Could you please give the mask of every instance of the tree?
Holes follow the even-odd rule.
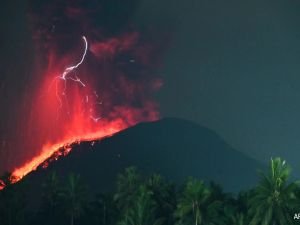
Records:
[[[189,178],[187,182],[184,187],[182,194],[178,201],[177,208],[175,212],[175,217],[178,218],[178,224],[188,224],[193,223],[196,225],[201,225],[205,223],[206,217],[206,210],[209,200],[211,194],[209,189],[205,186],[203,182],[192,178]]]
[[[61,203],[62,188],[57,175],[56,172],[52,172],[47,178],[45,182],[42,185],[42,199],[41,210],[39,215],[41,220],[46,224],[51,224],[58,223],[58,219],[61,215],[61,207],[60,203]]]
[[[98,224],[105,225],[116,224],[116,221],[118,218],[115,205],[113,200],[113,196],[109,194],[98,194],[93,200],[90,205],[89,210],[86,214],[86,216],[80,220],[84,221],[86,222],[83,224],[87,224],[87,220],[91,221],[93,222],[88,224]]]
[[[295,193],[297,185],[293,182],[288,184],[288,179],[290,175],[290,167],[280,158],[276,158],[270,160],[269,170],[267,174],[261,173],[261,179],[259,183],[254,192],[253,196],[250,200],[250,209],[249,211],[251,219],[250,225],[268,225],[272,224],[281,225],[292,224],[292,215],[290,210],[294,207],[297,202]]]
[[[175,186],[172,184],[166,181],[161,175],[157,174],[153,174],[147,179],[146,184],[149,189],[153,194],[153,196],[152,194],[154,200],[157,204],[158,217],[163,218],[165,219],[164,224],[168,224],[173,225],[175,221],[174,220],[173,213],[176,208],[176,195]]]
[[[244,225],[244,224],[248,225],[250,224],[249,213],[249,203],[251,198],[252,200],[255,194],[255,190],[253,189],[246,191],[239,192],[237,197],[233,202],[233,206],[234,210],[230,213],[226,212],[230,219],[229,224],[236,225]]]
[[[125,219],[120,221],[119,225],[158,225],[162,224],[163,220],[162,218],[158,218],[156,213],[157,205],[153,198],[153,192],[149,190],[146,186],[146,185],[143,184],[139,186],[134,203],[128,210],[126,213],[127,214]]]
[[[85,186],[82,183],[79,175],[70,174],[68,177],[68,180],[66,185],[62,192],[62,203],[66,213],[69,217],[71,225],[74,225],[74,220],[80,216],[84,211],[85,207],[87,204],[87,190]]]
[[[245,217],[243,213],[238,213],[236,214],[234,216],[233,215],[231,219],[232,219],[230,224],[235,225],[244,225],[249,224],[244,221],[246,221]]]
[[[136,168],[134,167],[128,167],[130,168],[126,168],[124,173],[123,174],[119,174],[117,178],[117,190],[114,196],[114,201],[119,211],[119,213],[123,221],[125,220],[127,222],[128,209],[134,204],[135,198],[138,188],[141,183],[141,177]]]
[[[208,201],[207,199],[207,204],[205,212],[207,218],[207,222],[206,220],[207,225],[224,225],[231,224],[231,221],[233,216],[236,212],[236,208],[234,204],[234,200],[230,194],[224,192],[222,187],[220,185],[213,182],[210,182],[209,186],[210,194]]]
[[[56,173],[54,172],[49,175],[49,176],[43,184],[42,186],[43,190],[43,199],[49,208],[48,209],[50,208],[51,211],[57,207],[59,203],[59,198],[61,193],[60,183]]]

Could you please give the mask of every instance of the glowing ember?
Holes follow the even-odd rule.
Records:
[[[1,179],[0,182],[0,190],[4,189],[5,187],[5,185],[3,181]]]
[[[26,175],[32,171],[38,169],[36,168],[48,159],[53,160],[57,160],[59,156],[63,155],[64,156],[68,154],[71,150],[70,144],[83,141],[90,141],[103,138],[112,135],[117,132],[127,127],[126,125],[116,121],[116,123],[112,123],[107,127],[103,127],[97,132],[75,137],[75,136],[71,138],[67,138],[61,142],[51,145],[45,145],[42,150],[40,154],[32,159],[21,167],[14,170],[12,174],[13,179],[13,183],[18,181]],[[57,152],[63,147],[64,151],[61,153]],[[45,168],[48,166],[48,162],[42,166]],[[54,155],[54,153],[59,153]],[[53,158],[50,157],[53,156]],[[1,187],[1,182],[0,185]]]

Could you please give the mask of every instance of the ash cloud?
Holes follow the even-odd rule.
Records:
[[[62,57],[72,54],[71,58],[76,59],[73,49],[77,49],[78,56],[78,46],[81,46],[81,36],[84,35],[89,39],[88,67],[93,69],[93,73],[101,76],[100,88],[103,88],[103,83],[107,86],[113,86],[112,89],[121,91],[124,84],[124,78],[129,82],[128,86],[135,86],[131,83],[137,82],[136,86],[145,86],[140,88],[143,92],[147,92],[153,88],[157,87],[158,83],[162,84],[161,80],[155,73],[160,64],[162,55],[166,45],[167,37],[155,37],[153,30],[140,32],[134,25],[132,19],[139,4],[137,0],[126,1],[118,0],[111,1],[99,0],[70,0],[64,1],[60,0],[46,1],[31,0],[29,3],[29,14],[33,36],[36,45],[39,52],[38,57],[45,60],[37,62],[40,65],[49,66],[49,57]]]
[[[70,112],[78,110],[78,100],[81,106],[88,95],[89,105],[96,101],[98,105],[81,111],[85,113],[90,112],[95,113],[95,117],[103,118],[105,126],[109,126],[110,121],[121,121],[125,127],[140,122],[159,118],[158,106],[153,97],[154,92],[162,86],[163,82],[157,73],[160,66],[162,57],[168,41],[168,35],[162,35],[152,30],[139,30],[132,20],[139,2],[135,0],[130,1],[118,0],[113,1],[95,0],[84,1],[76,0],[56,0],[50,1],[28,0],[28,14],[34,47],[34,72],[29,82],[32,87],[29,93],[24,93],[24,107],[19,111],[22,117],[18,119],[14,136],[19,137],[13,143],[4,143],[12,149],[23,149],[14,151],[14,158],[4,170],[12,170],[29,161],[38,154],[44,144],[54,143],[65,135],[66,130],[75,129],[81,129],[87,117],[77,127],[76,118],[82,119],[81,115],[70,119],[67,109],[63,108],[64,115],[57,120],[55,104],[57,104],[54,94],[45,101],[50,81],[68,66],[77,61],[82,53],[82,35],[86,36],[89,43],[89,48],[84,62],[76,72],[85,83],[91,84],[89,92],[80,87],[68,84],[68,90],[74,94],[84,93],[84,98],[79,97],[73,98],[69,97]],[[88,121],[88,129],[93,121]],[[61,123],[62,127],[56,127]]]

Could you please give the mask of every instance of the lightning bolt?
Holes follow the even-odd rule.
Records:
[[[84,36],[82,36],[82,38],[84,42],[85,48],[84,47],[84,52],[82,56],[80,61],[75,65],[68,67],[65,69],[61,76],[59,76],[57,77],[61,79],[64,80],[68,79],[68,74],[72,72],[74,70],[78,68],[83,62],[85,58],[87,51],[88,47],[88,43],[86,37]],[[75,79],[71,77],[72,78],[69,78],[69,79],[74,81],[77,82],[81,83],[83,87],[84,86],[85,86],[77,76],[76,79]]]
[[[90,116],[90,117],[96,124],[100,119],[101,121],[102,117],[98,117]]]
[[[56,95],[58,100],[60,104],[60,108],[62,108],[62,95],[65,99],[65,101],[67,105],[67,109],[69,108],[68,105],[69,105],[66,94],[67,83],[67,79],[68,80],[79,83],[82,87],[86,87],[86,84],[81,81],[81,80],[76,74],[72,76],[70,75],[71,73],[76,71],[76,70],[84,61],[87,53],[88,47],[88,42],[85,36],[82,36],[82,37],[84,44],[84,50],[80,60],[77,64],[69,66],[70,67],[65,68],[65,69],[61,75],[55,77],[54,82],[55,80],[56,88]],[[63,91],[59,91],[59,81],[63,81],[64,82],[64,86]],[[90,117],[93,121],[97,123],[101,118],[102,117],[95,117],[91,115]],[[89,103],[89,97],[90,96],[86,95],[85,100],[86,103]],[[96,91],[93,92],[97,99],[99,97]],[[103,102],[99,103],[102,104],[102,103]],[[70,113],[69,111],[68,114]]]
[[[72,77],[69,74],[74,71],[83,63],[87,53],[88,48],[88,44],[87,40],[85,36],[82,36],[82,38],[84,42],[84,51],[80,60],[77,64],[70,66],[65,69],[62,74],[56,77],[55,77],[56,95],[58,100],[60,104],[60,109],[62,106],[62,100],[59,93],[58,83],[60,83],[57,81],[63,81],[64,83],[64,88],[60,95],[63,95],[66,99],[66,84],[67,80],[71,80],[71,81],[79,83],[81,86],[86,87],[86,86],[81,80],[78,76]]]

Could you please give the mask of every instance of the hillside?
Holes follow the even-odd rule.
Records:
[[[231,191],[235,192],[250,188],[256,184],[257,180],[257,169],[262,168],[262,165],[233,148],[225,142],[216,133],[209,129],[188,121],[168,118],[159,121],[147,123],[142,123],[121,132],[113,136],[100,141],[92,142],[85,142],[75,146],[69,155],[51,163],[47,169],[39,168],[24,178],[22,182],[28,182],[32,188],[29,188],[30,195],[36,196],[39,192],[40,185],[51,172],[55,171],[62,177],[72,172],[80,174],[85,182],[89,185],[91,192],[98,192],[113,190],[117,174],[127,167],[133,165],[137,167],[142,171],[146,173],[150,173],[157,172],[170,179],[179,183],[185,180],[189,176],[193,176],[206,181],[213,181],[222,185],[226,191]]]

